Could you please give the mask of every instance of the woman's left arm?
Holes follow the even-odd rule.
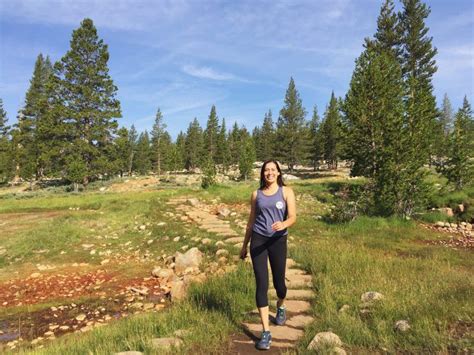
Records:
[[[284,187],[284,193],[286,198],[287,210],[287,218],[283,223],[286,229],[292,226],[296,221],[296,204],[295,195],[291,187]]]

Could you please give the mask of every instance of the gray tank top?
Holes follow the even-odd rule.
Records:
[[[283,236],[288,234],[287,229],[279,231],[273,231],[271,226],[274,222],[286,220],[287,214],[287,206],[283,194],[283,189],[280,185],[276,193],[270,196],[265,196],[260,189],[257,190],[256,205],[256,215],[255,222],[253,226],[253,231],[264,236],[270,237]]]

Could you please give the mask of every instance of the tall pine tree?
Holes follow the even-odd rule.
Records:
[[[324,144],[321,127],[321,121],[317,111],[317,107],[314,105],[312,118],[309,124],[309,135],[311,144],[310,151],[310,158],[314,171],[315,171],[319,168],[321,160],[323,160],[324,148]]]
[[[128,141],[129,143],[129,150],[127,155],[128,161],[128,176],[131,176],[132,174],[133,165],[137,149],[137,143],[138,135],[136,129],[134,125],[132,125],[129,131]]]
[[[457,113],[455,118],[453,131],[449,136],[447,155],[447,159],[444,165],[443,173],[454,186],[456,190],[460,190],[465,186],[473,183],[474,175],[474,120],[471,106],[465,96],[462,107]]]
[[[152,155],[151,149],[149,135],[147,131],[140,134],[137,142],[136,151],[135,157],[133,161],[133,170],[137,172],[142,175],[148,174],[151,170],[152,166],[151,159],[151,153]]]
[[[207,122],[206,128],[204,132],[204,143],[205,153],[212,162],[216,165],[217,157],[217,147],[219,124],[218,117],[216,112],[216,108],[213,104]]]
[[[92,20],[84,19],[78,29],[73,31],[69,52],[54,66],[54,73],[57,83],[60,87],[60,97],[61,113],[69,135],[63,154],[65,158],[66,177],[76,183],[82,182],[85,186],[94,178],[100,175],[107,167],[108,162],[103,158],[112,142],[112,138],[117,128],[116,118],[121,117],[120,104],[116,97],[117,89],[110,76],[107,64],[109,59],[108,47],[98,36]]]
[[[195,118],[189,125],[186,134],[186,138],[184,152],[184,160],[185,168],[189,170],[193,170],[201,166],[202,161],[203,143],[203,132],[198,120]]]
[[[337,100],[333,92],[332,92],[329,104],[326,110],[324,120],[321,129],[324,151],[324,159],[325,159],[329,169],[337,169],[338,161],[342,152],[342,124],[338,101]]]
[[[260,154],[259,160],[265,161],[274,158],[276,141],[275,140],[275,130],[272,116],[272,112],[270,109],[265,115],[261,130],[260,141]]]
[[[4,109],[3,105],[3,101],[0,97],[0,184],[6,182],[11,177],[12,169],[12,165],[11,146],[9,138],[10,127],[7,124],[8,120],[7,113]]]
[[[163,121],[163,117],[160,109],[158,108],[155,118],[155,120],[151,134],[153,157],[152,157],[155,172],[160,176],[162,169],[162,164],[165,158],[165,152],[167,147],[167,143],[165,139],[166,131],[166,125]]]
[[[287,164],[290,171],[293,171],[295,165],[304,161],[306,157],[307,149],[307,141],[305,135],[305,119],[306,111],[302,105],[302,101],[296,88],[293,78],[291,78],[285,96],[285,105],[280,111],[280,115],[278,119],[276,136],[277,134],[278,146],[277,151],[280,159]]]

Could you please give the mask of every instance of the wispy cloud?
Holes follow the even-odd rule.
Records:
[[[251,81],[241,77],[235,75],[230,73],[222,72],[216,70],[210,67],[206,66],[185,65],[182,67],[182,71],[187,74],[197,78],[214,80],[219,81],[234,81],[245,82],[250,83]]]

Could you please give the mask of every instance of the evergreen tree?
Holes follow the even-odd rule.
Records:
[[[239,162],[240,150],[241,132],[239,127],[238,126],[237,122],[234,122],[234,124],[231,131],[229,135],[229,147],[230,151],[231,163],[233,165],[237,165]]]
[[[323,138],[321,128],[321,122],[317,111],[317,107],[314,106],[312,118],[309,124],[309,133],[311,145],[310,153],[311,161],[313,166],[314,172],[319,168],[320,162],[323,158],[324,151]]]
[[[225,118],[223,118],[221,126],[219,128],[219,132],[217,138],[217,140],[216,163],[222,165],[223,172],[227,172],[230,162],[230,151],[229,144],[227,136],[227,131],[226,127]]]
[[[216,164],[217,158],[217,145],[219,125],[218,117],[217,115],[215,106],[213,105],[210,112],[207,122],[207,126],[204,132],[204,147],[206,151],[206,154],[208,154],[210,159]]]
[[[435,154],[434,161],[435,167],[438,172],[442,172],[446,156],[446,153],[449,147],[449,137],[451,132],[453,128],[453,112],[451,103],[446,93],[443,98],[442,106],[439,112],[438,120],[436,128],[435,136],[435,140],[434,153]]]
[[[115,139],[114,160],[115,164],[115,168],[118,172],[121,178],[125,172],[129,172],[129,162],[131,147],[131,143],[129,139],[130,134],[126,127],[123,127],[118,130],[117,135]]]
[[[394,5],[392,0],[385,0],[381,8],[377,23],[377,30],[373,39],[365,39],[365,47],[369,49],[377,51],[378,53],[385,52],[390,52],[395,58],[399,59],[401,55],[401,47],[402,38],[401,31],[402,31],[399,20],[398,15],[394,10]]]
[[[38,128],[45,115],[45,102],[47,99],[47,90],[46,86],[52,71],[52,67],[48,57],[46,61],[41,53],[36,59],[33,75],[30,81],[30,86],[25,97],[25,103],[18,115],[18,123],[16,124],[15,141],[15,148],[16,164],[18,168],[17,174],[21,177],[31,182],[34,178],[39,179],[43,174],[43,168],[40,162],[40,140],[38,136]]]
[[[342,125],[338,102],[333,92],[332,92],[329,104],[325,113],[325,118],[321,128],[322,137],[324,149],[324,159],[325,159],[329,169],[337,169],[338,159],[340,158],[342,151]]]
[[[145,132],[141,133],[139,137],[137,142],[135,158],[133,161],[133,171],[137,171],[139,174],[144,175],[149,173],[152,167],[151,158],[151,149],[149,136],[147,131],[145,129]]]
[[[285,105],[280,111],[280,115],[278,119],[277,128],[278,150],[279,158],[288,165],[289,170],[293,171],[294,166],[298,163],[304,161],[306,157],[307,147],[307,141],[305,135],[305,118],[306,112],[303,106],[298,92],[296,89],[293,78],[291,78],[289,84],[285,97]]]
[[[54,66],[55,83],[59,86],[60,100],[56,103],[61,105],[62,120],[67,127],[68,136],[68,143],[63,151],[63,156],[67,158],[65,162],[66,177],[72,181],[79,182],[79,175],[82,175],[82,183],[86,186],[92,179],[108,169],[108,162],[104,158],[112,143],[112,138],[117,128],[116,118],[121,117],[120,104],[116,97],[117,88],[110,77],[107,64],[109,57],[108,48],[98,36],[92,20],[84,19],[78,29],[73,31],[69,52]]]
[[[374,199],[376,212],[383,215],[400,214],[405,213],[401,207],[405,205],[407,176],[404,174],[406,163],[403,151],[404,120],[403,111],[403,84],[400,66],[392,51],[378,52],[371,47],[363,52],[357,61],[356,66],[344,104],[344,110],[348,126],[348,157],[353,161],[351,176],[365,176],[371,179],[372,194]]]
[[[6,111],[4,109],[3,105],[3,101],[0,97],[0,184],[6,182],[11,176],[12,170],[11,151],[11,147],[9,139],[10,126],[7,125],[8,120]]]
[[[155,118],[155,122],[151,134],[152,140],[153,162],[155,172],[160,176],[162,168],[162,163],[165,158],[165,151],[167,147],[167,142],[163,140],[164,136],[168,134],[166,131],[166,125],[163,121],[163,117],[161,112],[159,108],[158,109]]]
[[[257,159],[264,161],[274,158],[275,150],[275,130],[272,116],[272,112],[270,109],[265,115],[263,123],[261,130],[260,141],[260,157]]]
[[[465,186],[473,183],[474,173],[474,121],[471,106],[465,96],[462,107],[456,114],[453,131],[450,133],[447,153],[448,157],[443,169],[443,173],[454,186],[456,190],[460,190]]]
[[[129,131],[128,141],[129,143],[129,150],[127,154],[128,160],[128,176],[131,176],[135,157],[137,149],[137,143],[138,135],[134,125],[132,125]]]
[[[161,150],[163,155],[162,166],[162,171],[168,171],[173,170],[173,157],[172,155],[174,147],[170,134],[166,131],[165,131],[161,139]]]
[[[203,141],[203,134],[202,129],[196,117],[189,125],[186,134],[186,138],[184,152],[184,159],[185,169],[192,170],[200,166],[202,161]]]
[[[403,0],[403,10],[399,15],[401,34],[401,61],[405,87],[405,132],[403,140],[407,163],[406,170],[407,176],[410,181],[407,182],[405,195],[414,197],[412,199],[407,198],[403,209],[407,215],[411,215],[414,211],[416,203],[424,199],[424,192],[426,188],[424,181],[425,172],[423,165],[431,162],[431,156],[434,152],[438,111],[437,113],[435,98],[433,94],[432,77],[437,69],[434,57],[438,51],[432,45],[432,38],[427,36],[428,30],[424,22],[431,10],[419,0]]]
[[[186,134],[181,131],[180,132],[177,137],[175,145],[173,163],[173,171],[185,169],[185,162]]]
[[[241,130],[240,148],[239,159],[239,169],[241,177],[246,180],[250,178],[252,174],[253,170],[253,164],[256,159],[256,153],[254,143],[252,138],[249,134],[245,128]]]
[[[256,156],[257,160],[261,161],[263,156],[262,147],[262,137],[261,128],[257,126],[255,126],[253,130],[251,135],[256,151]]]

